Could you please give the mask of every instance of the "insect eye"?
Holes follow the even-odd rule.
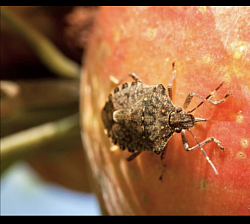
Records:
[[[182,110],[181,106],[180,108],[179,106],[176,110],[177,113],[181,112]]]
[[[182,129],[178,127],[176,129],[175,127],[175,132],[178,133],[180,133]]]

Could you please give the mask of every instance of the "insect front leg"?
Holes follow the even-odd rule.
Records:
[[[183,145],[186,151],[191,151],[200,147],[204,145],[213,141],[223,150],[226,149],[221,145],[220,141],[213,137],[210,137],[196,145],[192,147],[190,147],[187,139],[185,130],[183,129],[181,132],[181,134]]]

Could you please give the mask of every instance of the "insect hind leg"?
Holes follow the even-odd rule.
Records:
[[[142,151],[137,151],[139,152],[136,152],[132,154],[128,157],[126,159],[127,161],[131,161],[137,157]]]
[[[135,82],[139,82],[142,83],[142,80],[134,73],[129,73],[127,76],[121,79],[117,79],[117,78],[111,75],[110,76],[109,78],[111,82],[115,85],[119,85],[125,81],[128,77],[132,77],[130,78],[134,79]]]
[[[129,73],[129,76],[133,78],[136,82],[138,82],[142,83],[142,80],[134,73]]]

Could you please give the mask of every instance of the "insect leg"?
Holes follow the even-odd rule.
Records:
[[[138,82],[142,83],[142,80],[134,73],[129,73],[129,76],[133,78],[136,82]]]
[[[159,178],[162,182],[163,179],[162,179],[164,172],[165,174],[166,164],[164,162],[165,154],[166,156],[167,146],[169,144],[166,144],[166,145],[162,151],[160,157],[162,164],[162,168],[163,166],[162,171],[162,172]]]
[[[170,99],[172,100],[172,84],[174,80],[176,75],[175,64],[173,61],[172,66],[172,71],[173,69],[172,74],[172,78],[169,84],[168,85],[168,94]]]
[[[117,79],[117,78],[111,75],[110,76],[109,78],[112,83],[116,85],[120,85],[122,83],[129,77],[133,78],[136,82],[138,82],[142,83],[142,80],[134,73],[129,73],[127,76],[121,79]]]
[[[139,152],[136,152],[132,154],[128,157],[126,159],[127,161],[131,161],[139,155],[142,151],[137,151]]]
[[[223,150],[226,149],[221,145],[220,141],[213,137],[210,137],[206,139],[198,144],[192,147],[190,147],[187,139],[185,130],[183,129],[181,132],[181,134],[183,145],[185,149],[185,150],[190,151],[191,151],[200,147],[204,145],[213,141]],[[196,138],[190,130],[187,130],[194,136],[195,140]]]
[[[210,97],[214,95],[214,94],[223,84],[222,82],[217,88],[206,97],[204,97],[198,94],[194,93],[189,93],[189,94],[185,100],[183,105],[183,109],[186,109],[188,107],[194,96],[202,99],[204,100],[193,109],[187,112],[189,113],[193,112],[195,110],[199,107],[206,101],[207,101],[212,104],[217,105],[226,101],[226,98],[232,94],[226,94],[223,99],[217,101],[217,100],[210,99]]]
[[[200,148],[206,159],[213,169],[216,175],[218,175],[218,172],[214,165],[202,147],[202,145],[203,145],[209,142],[214,141],[216,142],[221,149],[225,149],[220,145],[220,143],[217,139],[213,138],[209,138],[204,141],[200,143],[198,141],[195,135],[188,129],[187,129],[193,136],[195,139],[197,143],[197,145],[191,148],[189,148],[189,147],[186,136],[185,131],[186,130],[182,130],[181,135],[182,133],[182,137],[184,148],[188,151],[190,151],[197,148],[198,147]]]

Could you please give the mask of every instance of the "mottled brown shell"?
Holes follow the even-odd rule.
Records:
[[[175,110],[174,106],[167,94],[163,85],[160,84],[153,86],[146,85],[140,82],[130,82],[119,86],[110,94],[109,98],[104,107],[102,113],[102,118],[104,125],[107,130],[108,136],[112,138],[113,143],[118,145],[122,150],[127,149],[131,152],[138,151],[152,151],[159,153],[163,150],[171,136],[173,135],[174,131],[169,124],[169,117],[171,112]]]

